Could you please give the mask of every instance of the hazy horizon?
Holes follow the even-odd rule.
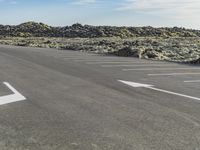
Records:
[[[53,26],[62,26],[71,25],[77,23],[92,25],[125,26],[131,26],[140,27],[144,26],[161,27],[183,27],[191,29],[200,29],[199,25],[200,21],[198,15],[200,12],[200,1],[196,0],[129,0],[86,0],[45,0],[41,1],[37,0],[0,0],[0,14],[2,14],[0,18],[0,24],[7,25],[17,25],[28,21],[41,22]]]

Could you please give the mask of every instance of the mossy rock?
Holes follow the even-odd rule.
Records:
[[[134,56],[135,57],[139,57],[138,51],[137,50],[130,47],[125,47],[121,49],[117,51],[116,51],[112,53],[118,56],[129,57]]]

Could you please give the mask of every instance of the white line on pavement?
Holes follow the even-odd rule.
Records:
[[[199,75],[200,73],[200,72],[195,73],[191,72],[189,73],[173,73],[159,74],[148,74],[148,76],[175,76],[188,75]]]
[[[144,65],[101,65],[101,67],[132,67],[130,66],[135,67],[152,67],[150,66],[154,67],[156,67],[169,66],[167,67],[172,66],[178,66],[176,64],[172,65],[168,64],[147,64],[149,65],[145,64],[147,65],[142,64]]]
[[[200,98],[187,95],[183,94],[177,93],[170,91],[165,90],[152,87],[147,87],[147,88],[158,91],[165,93],[171,94],[174,95],[183,97],[196,100],[200,101]]]
[[[148,71],[161,70],[200,70],[200,66],[199,68],[194,68],[190,67],[188,68],[144,68],[130,69],[121,69],[124,71]]]
[[[149,62],[139,62],[137,61],[138,62],[130,61],[120,61],[122,62],[118,61],[111,61],[113,62],[109,61],[101,61],[99,62],[86,62],[86,64],[149,64]],[[160,63],[155,63],[158,64],[162,64]]]
[[[63,58],[66,60],[71,60],[76,62],[83,61],[83,59],[75,58]],[[86,60],[88,59],[84,59],[84,61]]]
[[[94,60],[86,59],[77,59],[73,61],[78,62],[88,62],[86,63],[93,62],[108,62],[113,61],[120,62],[124,62],[124,60],[114,59],[103,59],[99,60],[99,59]],[[133,62],[133,60],[128,61],[127,59],[126,62]]]
[[[183,82],[187,83],[199,83],[200,81],[200,80],[190,80],[186,81]]]

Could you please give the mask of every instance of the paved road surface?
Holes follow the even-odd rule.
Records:
[[[0,149],[4,150],[116,150],[200,150],[200,101],[197,99],[200,98],[200,67],[163,62],[142,60],[134,58],[129,58],[106,56],[70,51],[60,51],[52,49],[27,48],[6,46],[0,46],[0,100],[3,96],[12,94],[12,91],[2,83],[7,82],[26,98],[26,100],[2,105],[0,105]],[[153,85],[152,87],[160,90],[143,87],[132,87],[117,80],[120,80]]]

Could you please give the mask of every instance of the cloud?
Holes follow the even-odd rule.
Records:
[[[128,11],[126,10],[133,11],[140,13],[152,14],[154,15],[177,19],[192,19],[197,18],[199,13],[200,13],[200,1],[198,0],[124,0],[122,4],[116,9],[122,11]]]

